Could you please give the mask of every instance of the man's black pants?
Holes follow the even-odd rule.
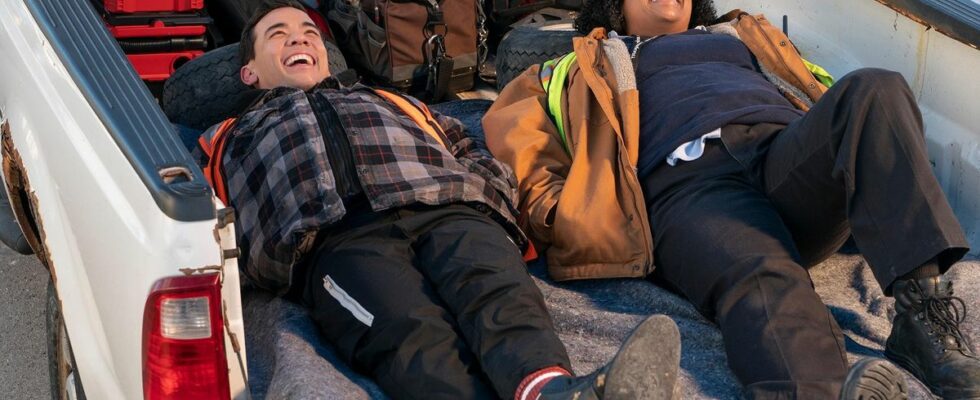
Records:
[[[420,207],[377,213],[368,212],[352,215],[327,232],[309,265],[304,301],[312,308],[312,316],[328,340],[355,369],[374,378],[391,397],[409,399],[477,399],[510,398],[525,375],[545,367],[558,365],[571,370],[566,351],[556,334],[541,293],[528,274],[518,247],[511,241],[502,227],[486,216],[463,204],[437,207]]]
[[[656,246],[657,277],[681,293],[721,326],[730,366],[753,398],[837,398],[848,367],[842,332],[813,288],[807,269],[830,256],[851,234],[887,294],[893,281],[936,256],[944,270],[966,253],[967,241],[932,173],[926,154],[921,116],[906,82],[898,73],[879,70],[859,70],[838,81],[804,117],[785,127],[773,125],[723,127],[721,143],[710,142],[702,158],[672,167],[664,164],[642,180]]]

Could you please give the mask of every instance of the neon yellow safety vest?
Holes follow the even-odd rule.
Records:
[[[569,155],[571,152],[564,127],[564,121],[561,102],[563,93],[566,83],[568,72],[571,66],[577,59],[577,55],[573,52],[563,56],[543,63],[540,69],[539,78],[547,96],[548,108],[548,112],[558,130],[559,136],[564,149]]]

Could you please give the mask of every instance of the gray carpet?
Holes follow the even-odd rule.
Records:
[[[740,397],[740,388],[727,366],[720,333],[714,325],[702,317],[684,300],[648,282],[640,280],[608,280],[557,284],[543,278],[543,266],[533,264],[531,271],[544,294],[561,338],[567,346],[576,373],[588,373],[611,359],[622,340],[646,315],[660,313],[672,316],[681,330],[683,347],[681,388],[684,399],[705,398],[731,399]],[[244,299],[247,347],[251,388],[255,398],[284,399],[368,399],[385,398],[382,392],[367,378],[354,372],[340,361],[330,346],[321,340],[312,321],[302,307],[259,291],[246,291]],[[861,356],[880,356],[890,327],[890,316],[893,312],[893,300],[883,296],[860,255],[839,254],[810,271],[817,290],[845,332],[852,362]],[[971,306],[965,325],[966,334],[976,343],[980,338],[980,319],[977,315],[980,304],[980,261],[967,261],[956,265],[950,272],[956,292]],[[912,399],[930,399],[925,388],[916,382],[912,386]]]

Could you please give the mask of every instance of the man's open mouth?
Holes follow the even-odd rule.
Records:
[[[289,67],[300,65],[305,65],[312,66],[316,65],[316,59],[312,56],[308,54],[299,53],[301,54],[296,54],[289,57],[282,63],[286,66]]]

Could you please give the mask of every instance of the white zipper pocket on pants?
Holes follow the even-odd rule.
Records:
[[[339,302],[341,306],[348,310],[357,319],[369,327],[372,327],[374,316],[365,309],[335,282],[329,275],[325,275],[323,279],[324,281],[324,287],[329,294]]]

